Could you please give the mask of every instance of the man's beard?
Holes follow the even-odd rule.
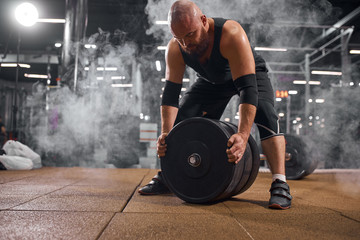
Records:
[[[199,58],[203,56],[203,55],[206,51],[209,45],[209,39],[206,34],[203,34],[199,42],[194,49],[188,50],[190,49],[184,49],[186,53],[190,55],[191,57],[195,58]]]

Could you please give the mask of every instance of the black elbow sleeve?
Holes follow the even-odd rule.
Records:
[[[176,107],[178,108],[179,106],[179,97],[181,90],[182,84],[175,83],[170,81],[166,80],[164,89],[163,91],[161,105],[164,105]]]
[[[240,97],[240,104],[243,103],[251,104],[257,107],[258,103],[258,90],[257,86],[256,75],[254,74],[249,74],[240,77],[234,80],[234,84],[238,91],[239,91]]]

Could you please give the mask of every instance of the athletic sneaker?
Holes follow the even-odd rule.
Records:
[[[270,191],[271,195],[269,202],[269,208],[276,209],[287,209],[291,207],[291,203],[292,197],[290,194],[290,188],[287,183],[278,179],[277,179],[272,183]]]
[[[171,192],[165,184],[160,171],[159,171],[157,175],[155,175],[149,183],[143,187],[138,190],[139,193],[143,195],[153,195],[166,194],[171,193]]]

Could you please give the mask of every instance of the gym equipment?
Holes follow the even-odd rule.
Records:
[[[305,141],[298,136],[291,135],[285,134],[286,147],[285,158],[286,178],[289,180],[297,180],[301,179],[310,174],[317,168],[318,162],[309,156],[307,151],[307,147]],[[266,160],[266,156],[264,154],[260,154],[260,160]]]
[[[307,149],[305,141],[298,136],[291,135],[285,134],[286,146],[286,156],[285,160],[286,174],[287,179],[292,180],[296,180],[301,179],[310,174],[317,168],[318,162],[312,158],[310,158],[309,153],[306,151]]]
[[[167,149],[166,156],[160,158],[163,177],[169,188],[173,193],[186,202],[195,203],[206,203],[224,200],[241,193],[247,190],[254,182],[258,173],[260,162],[260,157],[257,145],[254,139],[250,135],[242,160],[237,164],[229,163],[226,153],[227,146],[227,142],[231,135],[237,132],[237,126],[230,123],[199,117],[187,119],[177,124],[169,133],[166,139]]]

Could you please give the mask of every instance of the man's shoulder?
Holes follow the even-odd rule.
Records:
[[[236,52],[242,51],[243,47],[245,47],[249,44],[248,41],[246,34],[244,30],[239,23],[233,20],[228,20],[224,25],[220,41],[220,51],[222,55],[226,58],[227,58],[232,55]]]
[[[177,47],[178,49],[178,43],[174,37],[170,39],[167,46],[168,51],[169,49],[176,50]]]
[[[221,44],[223,47],[230,46],[237,42],[237,40],[241,39],[243,36],[244,32],[240,24],[237,22],[233,20],[229,20],[227,21],[226,21],[223,27],[221,38]]]
[[[169,61],[174,62],[181,64],[184,64],[183,56],[179,45],[177,41],[173,38],[169,41],[169,42],[167,46],[166,53],[166,61],[169,62]]]
[[[223,33],[227,34],[231,36],[231,35],[235,35],[239,34],[239,33],[242,29],[242,28],[239,22],[238,22],[234,20],[230,20],[230,19],[226,21],[223,26]]]
[[[180,47],[178,42],[173,38],[168,42],[168,43],[166,51],[166,55],[174,56],[178,57],[182,55]]]

